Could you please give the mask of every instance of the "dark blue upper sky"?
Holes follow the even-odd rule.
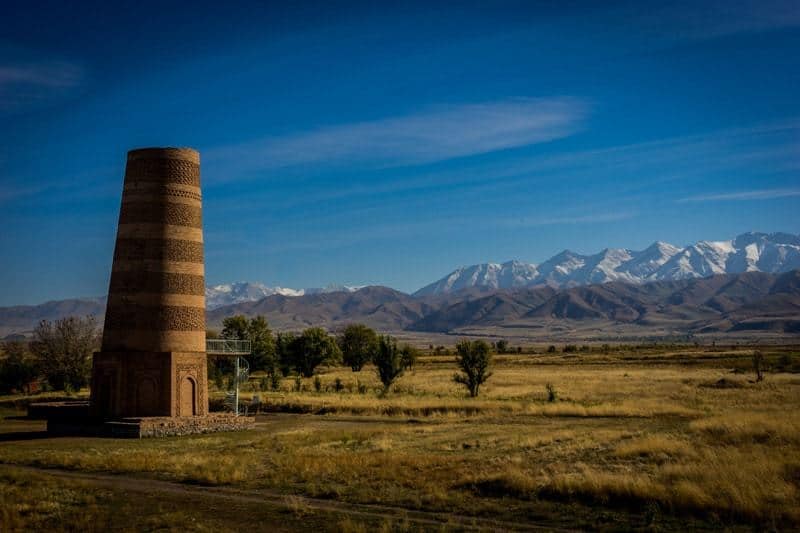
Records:
[[[800,232],[800,8],[796,1],[637,2],[479,2],[402,4],[193,2],[178,3],[47,2],[5,0],[0,13],[0,305],[106,293],[127,149],[146,146],[191,146],[201,150],[208,283],[250,280],[297,288],[335,283],[376,283],[411,292],[462,264],[513,259],[538,262],[566,248],[585,253],[608,247],[644,248],[656,239],[680,245],[700,239],[727,239],[747,230]]]

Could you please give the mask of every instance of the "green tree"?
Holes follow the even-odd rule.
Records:
[[[351,324],[346,327],[339,336],[337,340],[342,353],[343,363],[351,368],[353,372],[357,372],[361,370],[363,366],[372,360],[377,350],[378,344],[378,336],[374,330],[363,324]]]
[[[0,392],[5,393],[9,393],[15,391],[29,391],[29,386],[34,379],[38,376],[38,370],[35,362],[29,354],[25,343],[19,341],[7,342],[4,348],[6,357],[0,361]]]
[[[252,357],[251,366],[254,370],[265,370],[270,376],[278,371],[278,361],[276,355],[275,344],[275,340],[266,320],[263,316],[259,315],[251,320],[248,325],[247,336],[251,343]]]
[[[496,345],[497,353],[502,354],[503,354],[507,353],[509,348],[508,343],[508,341],[503,339],[496,342]]]
[[[285,376],[289,374],[293,367],[292,354],[291,350],[296,336],[292,333],[278,333],[275,340],[276,356],[281,373]]]
[[[378,376],[384,387],[384,394],[388,392],[392,384],[403,374],[405,369],[402,350],[398,348],[396,340],[389,336],[381,336],[378,345],[378,349],[373,360]]]
[[[266,320],[263,316],[259,315],[249,320],[243,315],[237,315],[223,319],[222,337],[230,339],[249,340],[251,344],[251,354],[248,359],[252,370],[264,370],[271,376],[278,371],[279,366],[276,351],[275,340]]]
[[[341,352],[334,338],[329,335],[323,328],[313,327],[303,331],[301,335],[293,338],[287,345],[288,360],[292,368],[302,376],[307,378],[312,376],[319,365],[326,364],[334,364],[341,360]]]
[[[88,384],[92,353],[97,349],[99,338],[94,317],[89,316],[84,318],[76,317],[69,317],[51,322],[42,320],[34,331],[34,339],[30,346],[44,377],[53,388],[59,390],[77,390]]]
[[[247,318],[243,315],[236,315],[234,316],[223,318],[223,329],[221,333],[222,338],[233,339],[246,340],[249,324]]]
[[[491,377],[489,370],[491,363],[491,353],[490,346],[485,342],[481,340],[471,341],[463,340],[456,345],[457,355],[456,363],[463,373],[454,375],[453,380],[457,383],[465,385],[468,389],[471,397],[478,397],[479,387]]]

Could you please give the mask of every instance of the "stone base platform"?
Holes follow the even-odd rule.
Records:
[[[254,427],[255,417],[239,416],[228,413],[213,413],[202,416],[172,417],[142,417],[105,420],[90,416],[89,401],[68,401],[30,404],[28,417],[47,419],[47,432],[55,436],[87,436],[121,438],[140,438],[177,436],[217,432],[246,430]]]

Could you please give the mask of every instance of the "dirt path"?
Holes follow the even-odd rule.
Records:
[[[457,529],[468,530],[545,531],[571,531],[566,529],[528,523],[512,522],[447,513],[436,513],[376,504],[359,504],[301,496],[289,495],[263,490],[244,490],[225,487],[200,486],[124,475],[93,473],[7,464],[0,464],[0,469],[28,472],[86,483],[98,488],[119,491],[135,492],[152,495],[156,493],[172,495],[192,501],[199,498],[221,502],[227,501],[241,504],[264,505],[295,513],[315,511],[338,514],[355,519],[386,520],[402,521],[422,529],[438,529],[444,526],[452,526]]]

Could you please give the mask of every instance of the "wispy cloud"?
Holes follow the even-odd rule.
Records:
[[[777,188],[775,189],[766,189],[743,191],[729,193],[709,194],[693,196],[676,200],[681,203],[692,202],[723,201],[738,201],[761,200],[800,196],[800,188]]]
[[[567,216],[545,217],[534,218],[522,217],[504,220],[497,224],[501,226],[514,228],[547,226],[554,225],[573,225],[595,223],[611,222],[625,220],[633,218],[638,214],[634,212],[615,212],[611,213],[600,213],[587,215]]]
[[[699,40],[751,32],[760,32],[800,26],[800,12],[796,0],[707,0],[702,2],[678,2],[648,3],[646,9],[640,9],[644,4],[634,3],[622,5],[619,9],[627,20],[632,20],[639,30],[671,40]]]
[[[83,70],[77,65],[66,62],[43,62],[23,64],[0,64],[0,111],[14,110],[40,101],[59,96],[73,90],[81,84],[84,77]]]
[[[389,166],[426,163],[546,142],[571,135],[582,127],[588,108],[587,103],[571,98],[518,99],[517,100],[441,107],[411,115],[327,127],[283,137],[269,138],[205,151],[204,159],[208,163],[229,169],[248,170],[277,169],[299,165],[321,165],[362,164]]]

